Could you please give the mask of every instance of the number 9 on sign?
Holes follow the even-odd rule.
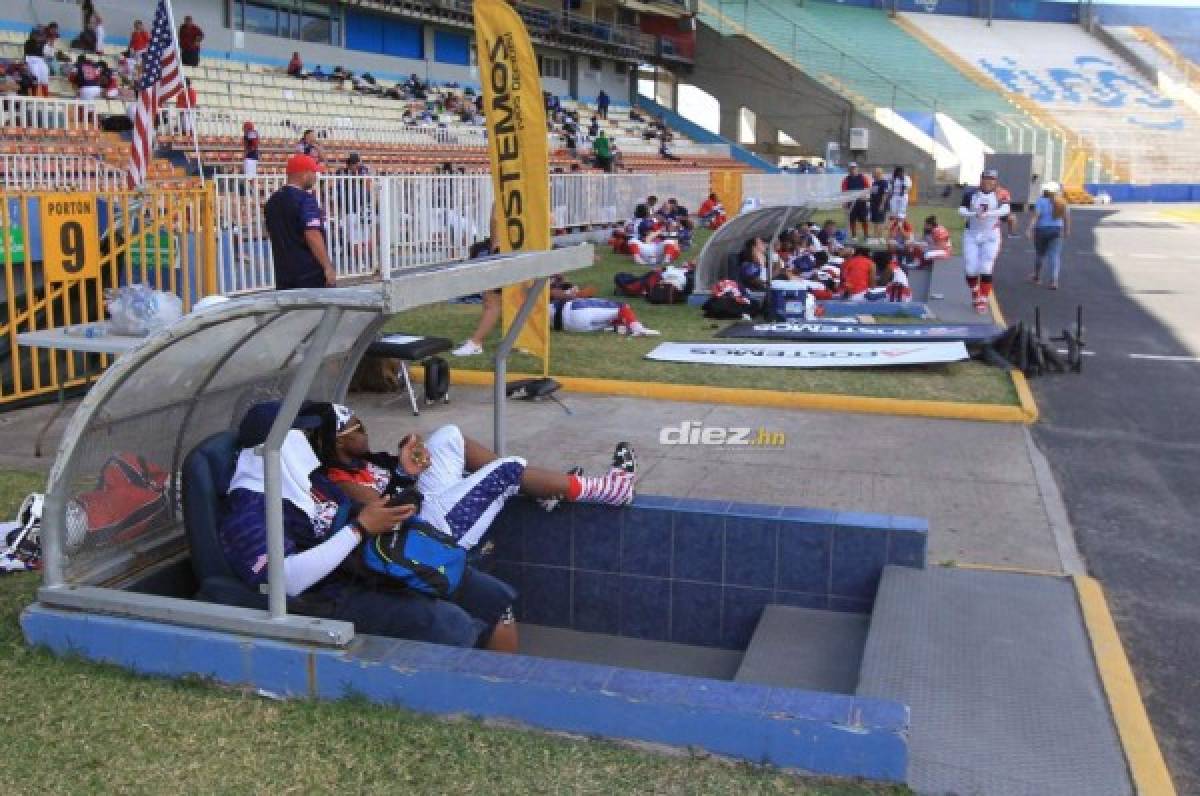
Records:
[[[100,272],[100,252],[96,195],[81,193],[48,193],[41,196],[42,251],[46,282],[60,282],[99,277]]]

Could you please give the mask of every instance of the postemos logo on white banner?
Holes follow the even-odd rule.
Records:
[[[772,431],[764,427],[725,427],[705,425],[697,421],[685,421],[679,425],[662,427],[659,433],[659,444],[666,446],[682,446],[686,445],[750,447],[757,448],[783,448],[786,443],[786,433],[781,431]]]

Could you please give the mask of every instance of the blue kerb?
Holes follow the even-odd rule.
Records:
[[[59,654],[73,654],[145,673],[171,677],[200,676],[231,685],[250,686],[283,696],[337,699],[354,696],[424,712],[505,719],[544,729],[702,749],[734,758],[830,775],[902,782],[907,767],[908,707],[891,701],[669,675],[373,637],[360,637],[346,650],[332,650],[131,619],[65,611],[34,605],[20,618],[27,640]]]

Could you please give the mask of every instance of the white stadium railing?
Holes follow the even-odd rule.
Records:
[[[742,179],[742,196],[744,200],[754,198],[762,205],[803,205],[841,192],[842,174],[776,174],[744,173]]]
[[[345,117],[304,117],[294,119],[272,114],[254,114],[256,130],[263,139],[297,139],[305,130],[312,129],[320,140],[423,146],[434,145],[476,147],[481,148],[486,145],[486,130],[482,127],[471,126],[407,125],[395,122],[362,120]],[[241,139],[243,126],[250,116],[223,111],[199,109],[191,111],[168,107],[161,112],[158,133],[190,136],[194,124],[200,137],[224,137]]]
[[[60,98],[33,98],[6,94],[0,101],[0,127],[17,127],[78,130],[94,130],[99,128],[100,120],[95,101]]]
[[[116,168],[93,156],[74,154],[37,153],[33,154],[0,154],[0,186],[8,190],[41,190],[64,189],[88,191],[102,191],[123,190],[126,186],[126,170]]]
[[[442,175],[320,176],[315,191],[326,216],[327,245],[339,277],[359,277],[465,258],[472,244],[488,236],[493,186],[489,175]],[[556,174],[551,177],[551,208],[554,228],[561,230],[606,227],[625,220],[637,204],[654,194],[662,201],[672,197],[694,210],[709,192],[709,172],[680,172],[667,174]],[[218,236],[218,288],[227,295],[272,288],[274,281],[270,246],[262,207],[269,196],[283,184],[283,175],[246,176],[224,175],[214,177]]]

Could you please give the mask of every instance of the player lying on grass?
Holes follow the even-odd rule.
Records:
[[[646,327],[638,318],[629,304],[608,299],[594,297],[595,291],[592,287],[580,288],[556,276],[550,286],[550,309],[553,329],[558,331],[579,332],[611,331],[636,337],[659,336],[660,332]]]

